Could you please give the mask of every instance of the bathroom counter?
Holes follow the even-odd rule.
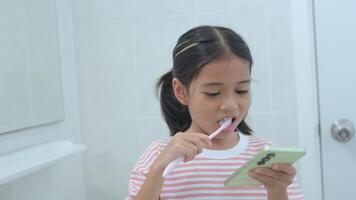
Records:
[[[69,156],[77,154],[85,150],[87,148],[81,144],[76,144],[70,141],[55,141],[41,144],[12,152],[0,156],[0,185],[2,185],[30,174],[39,171],[48,167]]]

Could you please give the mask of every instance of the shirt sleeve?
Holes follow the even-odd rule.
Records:
[[[303,194],[299,184],[297,180],[298,179],[294,179],[293,183],[290,185],[289,186],[287,190],[288,194],[288,196],[289,200],[305,200],[304,194]]]
[[[155,141],[157,142],[153,142],[139,158],[134,167],[132,171],[129,179],[128,190],[129,196],[125,199],[132,199],[136,196],[145,180],[146,177],[150,169],[150,168],[154,161],[158,156],[166,145],[167,143],[164,141]]]

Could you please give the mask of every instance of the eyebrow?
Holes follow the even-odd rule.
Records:
[[[223,85],[223,83],[217,82],[210,82],[209,83],[205,83],[201,86],[205,87],[214,86],[219,86]],[[239,85],[242,84],[250,83],[251,81],[251,79],[246,79],[248,80],[245,80],[235,83]]]

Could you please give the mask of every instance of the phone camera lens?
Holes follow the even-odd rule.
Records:
[[[256,164],[260,165],[264,165],[265,163],[265,161],[261,160],[263,161],[260,161]]]

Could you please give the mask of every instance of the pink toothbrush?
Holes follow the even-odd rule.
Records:
[[[166,178],[168,174],[182,162],[184,162],[183,161],[185,157],[183,156],[181,156],[179,157],[168,165],[164,171],[162,176],[165,178]],[[229,126],[232,122],[232,120],[231,118],[223,121],[221,125],[218,129],[208,136],[209,138],[209,140],[211,140],[223,130]]]

